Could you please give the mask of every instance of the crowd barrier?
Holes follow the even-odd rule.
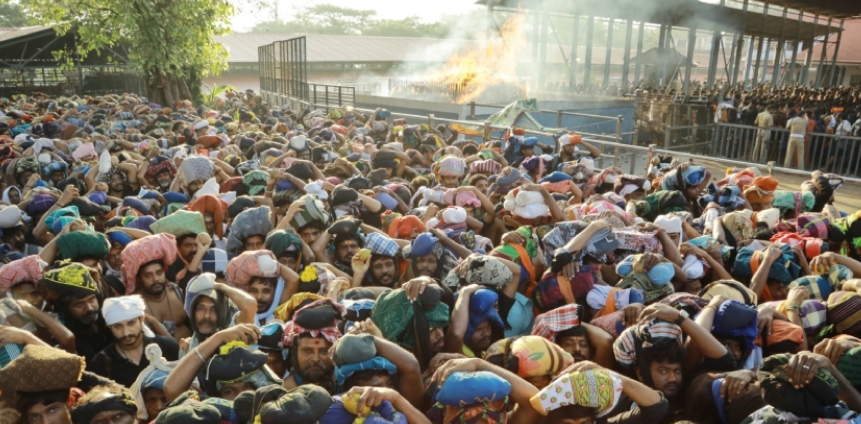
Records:
[[[732,141],[727,141],[732,135],[736,136],[735,143],[743,142],[742,131],[747,130],[759,131],[757,127],[721,123],[705,126],[670,127],[672,131],[678,133],[686,130],[693,137],[687,146],[666,145],[662,148],[655,144],[640,146],[633,143],[623,143],[624,134],[621,130],[621,121],[617,121],[617,134],[590,134],[580,133],[586,141],[595,146],[602,152],[595,164],[599,168],[613,166],[632,174],[643,174],[653,156],[667,156],[694,161],[714,163],[725,168],[734,167],[738,168],[755,167],[764,168],[767,173],[781,172],[787,174],[809,177],[811,169],[821,169],[816,167],[789,168],[780,166],[784,161],[776,162],[770,155],[761,161],[753,162],[749,154],[753,145],[748,143],[747,149],[743,145],[739,148],[726,146],[734,146]],[[391,116],[406,118],[411,124],[426,123],[433,126],[438,122],[484,127],[484,136],[476,137],[487,141],[497,137],[510,128],[495,126],[487,121],[478,121],[437,118],[432,114],[426,116],[400,113],[391,110]],[[325,110],[344,107],[340,105],[314,103],[269,92],[263,92],[262,96],[271,104],[286,106],[296,109],[306,107]],[[861,138],[853,137],[838,137],[827,134],[811,134],[812,140],[821,143],[831,142],[836,139],[844,139],[848,142],[847,150],[861,154],[861,149],[856,147]],[[554,145],[554,134],[542,131],[526,130],[527,134],[537,137],[545,144]],[[844,173],[846,182],[854,184],[861,184],[861,179],[857,178],[858,158],[852,164],[854,173]],[[773,136],[778,141],[781,136],[776,135],[785,133],[788,140],[787,130],[771,129],[776,132]],[[712,139],[707,136],[701,141],[696,134],[705,129]],[[704,154],[697,153],[694,147],[709,146]],[[577,114],[573,112],[556,111],[541,111],[548,113]],[[820,147],[816,152],[830,152],[829,148]],[[371,110],[355,108],[355,110],[365,113],[374,112]],[[616,119],[620,118],[594,115],[595,118]],[[847,164],[852,156],[844,156]],[[748,136],[757,133],[747,132]]]
[[[789,130],[782,128],[762,129],[758,127],[737,124],[719,123],[712,141],[711,149],[712,155],[720,158],[750,161],[759,163],[774,161],[779,164],[785,164],[790,136]],[[861,165],[861,138],[857,137],[820,133],[811,133],[806,136],[804,144],[804,163],[798,163],[797,156],[793,154],[791,161],[797,168],[808,172],[817,169],[855,177],[859,176],[859,165]]]

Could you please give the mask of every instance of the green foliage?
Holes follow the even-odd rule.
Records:
[[[296,11],[291,20],[282,22],[274,21],[263,22],[256,25],[251,31],[256,32],[268,32],[294,34],[360,35],[367,36],[413,37],[424,38],[444,38],[457,23],[455,19],[449,19],[442,22],[427,23],[421,22],[418,16],[408,16],[401,19],[384,19],[378,18],[375,11],[371,10],[355,9],[327,4],[318,4]]]
[[[217,73],[227,68],[227,53],[225,48],[214,40],[214,36],[230,33],[229,22],[234,10],[229,0],[22,0],[22,5],[27,15],[40,24],[53,26],[59,34],[65,34],[74,27],[78,38],[78,52],[58,52],[62,58],[69,61],[75,57],[83,58],[118,43],[127,44],[132,65],[148,76],[166,76],[184,79],[194,70],[205,76]]]
[[[224,94],[230,91],[238,92],[240,90],[235,87],[227,84],[221,85],[215,85],[209,93],[202,94],[203,98],[204,104],[214,109],[217,101],[216,97],[219,95]]]
[[[27,19],[21,7],[18,3],[5,3],[0,0],[0,27],[11,28],[28,26],[29,24]]]

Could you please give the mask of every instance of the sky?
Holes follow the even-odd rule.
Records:
[[[419,16],[424,22],[431,22],[438,21],[442,15],[455,15],[467,13],[482,7],[474,5],[476,0],[337,0],[257,0],[266,5],[278,3],[279,13],[282,20],[289,19],[291,11],[306,6],[326,3],[349,8],[375,10],[380,18],[389,19],[398,19],[412,15]],[[254,10],[250,7],[246,7],[247,10],[242,10],[233,18],[232,23],[233,30],[237,32],[246,32],[259,22],[271,20],[273,16],[272,9],[262,14],[260,10]]]

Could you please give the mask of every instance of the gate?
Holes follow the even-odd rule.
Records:
[[[309,100],[309,89],[307,81],[307,57],[306,36],[277,41],[271,44],[258,47],[259,74],[261,90],[304,100]]]

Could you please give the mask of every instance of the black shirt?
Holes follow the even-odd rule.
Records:
[[[87,361],[87,370],[91,371],[99,375],[110,379],[128,388],[132,386],[140,373],[143,370],[149,365],[149,361],[143,354],[138,365],[134,364],[119,353],[114,342],[93,357],[92,361]],[[169,361],[174,361],[178,359],[178,343],[172,338],[157,335],[153,338],[144,336],[144,346],[154,343],[158,344],[162,351],[164,358]]]

